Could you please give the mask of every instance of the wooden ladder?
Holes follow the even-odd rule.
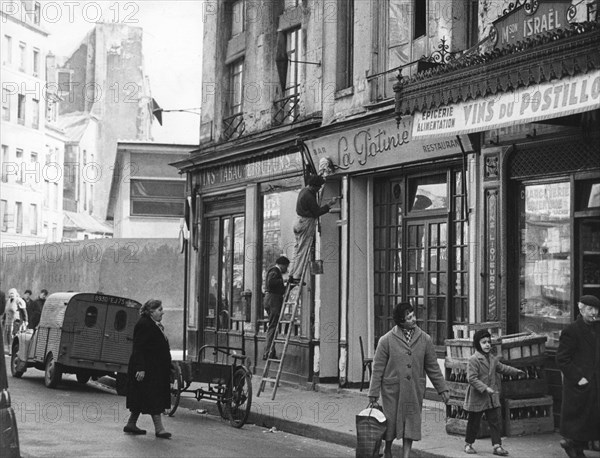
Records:
[[[273,389],[271,400],[274,400],[281,376],[285,357],[292,332],[293,326],[298,309],[298,305],[301,300],[303,287],[308,265],[308,259],[310,259],[311,250],[308,250],[303,263],[301,278],[297,285],[288,283],[284,295],[283,302],[276,329],[279,329],[280,323],[287,326],[284,339],[279,339],[275,336],[269,349],[268,357],[265,364],[259,388],[257,392],[257,398],[264,391],[267,382],[271,382]],[[279,357],[270,358],[274,351],[276,343],[283,343],[283,348]],[[271,364],[277,364],[278,366],[275,378],[269,377],[269,373]],[[291,307],[290,317],[284,320],[288,306]],[[295,294],[295,298],[291,300],[292,294]],[[299,289],[294,291],[295,287]]]

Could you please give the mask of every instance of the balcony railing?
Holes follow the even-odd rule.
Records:
[[[274,106],[273,125],[291,124],[297,121],[300,115],[299,104],[299,92],[295,92],[281,99],[274,101]]]
[[[242,136],[245,130],[245,123],[243,117],[243,113],[237,113],[233,115],[225,118],[223,118],[223,140],[231,140],[236,139]]]

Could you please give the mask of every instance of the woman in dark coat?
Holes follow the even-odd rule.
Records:
[[[583,450],[587,441],[596,441],[600,439],[600,301],[597,297],[590,295],[581,296],[578,303],[580,314],[576,321],[565,328],[560,335],[559,344],[556,355],[556,362],[563,375],[563,391],[560,433],[564,438],[560,444],[566,452],[568,456],[572,458],[585,456]]]
[[[171,364],[170,347],[161,322],[164,313],[161,300],[150,300],[144,304],[139,311],[141,316],[134,329],[133,350],[129,362],[126,407],[132,412],[127,424],[124,428],[124,432],[134,434],[146,434],[145,430],[138,428],[136,424],[140,414],[151,414],[154,424],[156,437],[163,438],[171,438],[171,433],[166,432],[161,420],[161,414],[170,407],[170,376]]]

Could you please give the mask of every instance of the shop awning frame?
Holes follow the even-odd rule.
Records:
[[[517,89],[600,69],[600,25],[597,21],[570,25],[570,29],[563,29],[537,36],[507,47],[479,55],[470,55],[459,58],[448,64],[422,72],[410,78],[405,78],[400,74],[398,83],[394,86],[395,96],[395,113],[397,118],[447,105],[461,103],[504,92],[509,92]]]

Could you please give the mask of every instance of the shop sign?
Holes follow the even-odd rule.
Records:
[[[546,32],[552,31],[569,26],[569,22],[575,18],[575,8],[571,7],[571,0],[556,1],[530,0],[526,0],[523,4],[501,17],[494,21],[493,25],[490,31],[490,38],[495,47],[503,47]]]
[[[198,177],[198,183],[201,188],[207,188],[229,184],[239,183],[247,181],[266,181],[290,174],[303,171],[303,165],[300,153],[296,152],[291,154],[283,154],[264,159],[253,159],[226,164],[216,167],[201,170]]]
[[[534,122],[589,111],[600,108],[600,69],[585,74],[523,88],[513,92],[498,94],[477,100],[438,108],[416,113],[414,119],[413,138],[462,134],[500,128],[526,122]]]
[[[498,314],[498,243],[497,235],[498,231],[497,190],[486,190],[487,230],[486,251],[487,257],[486,261],[488,274],[487,279],[487,305],[486,320],[498,320]]]
[[[525,210],[526,214],[538,217],[561,219],[570,218],[570,205],[571,195],[569,181],[562,183],[556,183],[526,186]]]
[[[432,140],[431,139],[415,141],[412,136],[413,126],[413,117],[404,117],[399,125],[394,118],[305,141],[316,164],[323,158],[329,158],[333,163],[337,173],[344,173],[357,172],[411,162],[458,154],[462,153],[459,141],[455,137],[451,137]],[[467,136],[460,138],[466,152],[473,150]]]

